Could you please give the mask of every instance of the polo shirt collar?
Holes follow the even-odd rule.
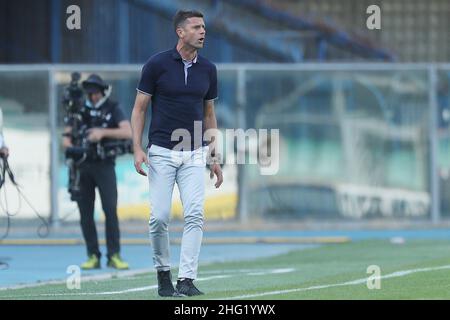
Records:
[[[172,57],[176,60],[183,60],[179,52],[177,51],[176,46],[175,46],[172,52]],[[194,64],[198,62],[198,51],[195,57],[192,62],[193,64],[194,62]]]

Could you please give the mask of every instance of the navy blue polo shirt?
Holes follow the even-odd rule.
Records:
[[[137,90],[145,94],[151,95],[152,105],[152,116],[148,138],[148,147],[153,144],[166,148],[173,149],[182,139],[171,141],[172,132],[177,129],[185,129],[189,131],[191,138],[190,151],[206,144],[202,140],[194,142],[194,121],[201,121],[201,133],[203,137],[203,115],[204,101],[217,99],[217,70],[215,65],[205,58],[199,55],[193,61],[191,66],[187,69],[187,77],[185,77],[185,64],[175,46],[175,48],[157,54],[151,57],[142,68],[141,78],[138,85]]]

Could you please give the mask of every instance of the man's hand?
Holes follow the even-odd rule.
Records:
[[[7,147],[4,147],[0,148],[0,156],[3,157],[7,158],[9,155],[9,149]]]
[[[219,188],[223,181],[223,177],[221,168],[219,163],[214,163],[210,165],[210,179],[214,179],[213,178],[215,174],[217,178],[217,180],[214,187]]]
[[[87,137],[88,141],[93,142],[97,142],[101,141],[104,137],[104,133],[102,128],[91,128],[87,130],[88,135]]]
[[[144,162],[147,166],[148,168],[149,164],[148,159],[146,153],[139,147],[135,147],[134,150],[134,165],[137,173],[138,173],[144,176],[147,176],[146,172],[142,169],[142,165]]]

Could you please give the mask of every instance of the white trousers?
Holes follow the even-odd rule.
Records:
[[[177,183],[180,193],[184,214],[184,228],[182,240],[178,278],[184,278],[197,279],[198,260],[203,234],[203,224],[204,218],[203,214],[205,186],[204,177],[208,147],[202,147],[192,151],[175,151],[152,144],[148,151],[149,167],[148,174],[150,193],[151,216],[149,223],[149,233],[153,249],[153,260],[155,267],[158,271],[170,270],[170,260],[168,227],[171,209],[172,195],[175,181]]]

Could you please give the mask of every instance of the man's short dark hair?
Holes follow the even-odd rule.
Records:
[[[202,13],[198,11],[194,10],[186,10],[188,11],[182,10],[178,10],[180,11],[177,11],[173,19],[174,30],[176,31],[176,29],[180,26],[189,18],[195,17],[202,18],[204,17]]]

